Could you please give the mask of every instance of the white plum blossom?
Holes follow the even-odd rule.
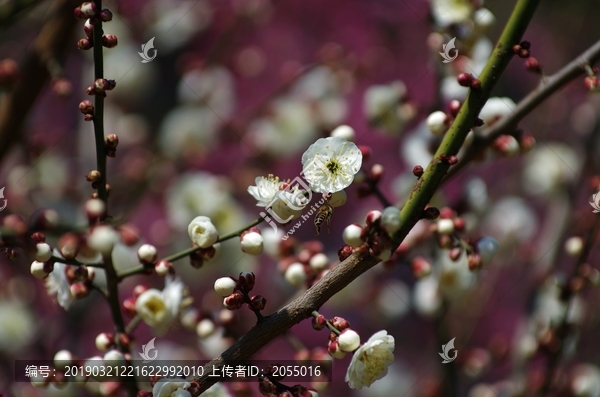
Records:
[[[600,370],[597,366],[590,364],[579,364],[574,368],[571,382],[571,386],[574,396],[579,397],[600,397]]]
[[[224,67],[218,66],[201,69],[195,68],[185,73],[180,81],[178,88],[178,96],[180,101],[199,105],[214,115],[215,119],[222,120],[228,118],[232,113],[234,109],[236,99],[234,85],[234,78],[230,71]],[[195,133],[200,134],[202,133],[198,127]],[[198,106],[193,107],[198,111]]]
[[[501,199],[497,202],[489,209],[483,222],[483,229],[486,234],[493,235],[499,240],[500,244],[510,241],[526,241],[532,238],[538,230],[538,220],[534,210],[526,201],[519,197],[513,196],[508,196]]]
[[[255,232],[245,233],[241,239],[241,248],[243,252],[253,255],[258,255],[262,253],[263,249],[263,238],[261,234]]]
[[[346,244],[351,247],[357,247],[361,246],[364,242],[361,237],[362,231],[362,227],[355,224],[351,224],[344,229],[343,234],[343,239]]]
[[[341,350],[345,352],[351,352],[357,349],[360,345],[360,337],[358,333],[350,329],[344,329],[338,337],[338,343]]]
[[[368,387],[377,380],[382,378],[388,373],[388,366],[392,364],[394,357],[393,353],[395,346],[395,341],[393,336],[387,334],[387,331],[383,330],[372,335],[366,343],[356,350],[346,373],[345,379],[351,389],[360,389],[363,387]]]
[[[397,207],[392,206],[386,207],[382,213],[381,223],[384,229],[390,234],[395,233],[400,227],[400,211]]]
[[[69,266],[63,263],[55,262],[54,265],[54,269],[45,280],[45,284],[47,291],[50,296],[56,295],[56,299],[59,305],[66,310],[68,310],[73,302],[74,298],[71,292],[70,285],[66,276],[66,271]],[[63,258],[58,249],[54,249],[54,255],[60,258]]]
[[[137,298],[135,307],[137,313],[144,322],[153,328],[154,332],[159,335],[163,334],[167,331],[169,326],[178,316],[180,311],[183,298],[183,292],[184,286],[180,279],[168,275],[166,278],[165,288],[161,291],[154,289],[149,289],[145,291]]]
[[[438,313],[442,304],[442,295],[439,288],[438,280],[434,277],[427,277],[416,282],[413,291],[413,304],[416,311],[420,314],[427,317],[432,317]]]
[[[178,230],[187,230],[190,220],[200,214],[209,217],[218,230],[236,230],[246,224],[248,219],[231,195],[231,187],[229,181],[223,177],[219,177],[206,172],[190,172],[182,175],[170,186],[166,193],[166,205],[170,223]]]
[[[195,105],[185,104],[176,107],[169,111],[162,122],[159,129],[159,141],[162,151],[171,158],[191,158],[200,154],[205,154],[210,152],[214,148],[217,143],[218,131],[223,122],[212,110],[206,107],[199,107]]]
[[[313,191],[320,193],[334,193],[344,189],[352,183],[355,174],[358,173],[362,164],[362,153],[355,144],[339,137],[320,138],[313,144],[308,149],[302,156],[303,174]]]
[[[236,281],[229,277],[223,277],[216,280],[214,284],[214,288],[218,295],[225,297],[231,295],[234,291],[237,284]]]
[[[354,141],[355,137],[355,130],[351,127],[347,125],[341,125],[337,127],[330,133],[331,138],[332,137],[340,137],[345,139],[349,141]]]
[[[11,354],[15,354],[28,345],[36,334],[36,330],[39,329],[39,315],[34,315],[27,304],[17,300],[0,299],[0,328],[0,351]]]
[[[370,124],[378,127],[388,133],[395,134],[399,134],[403,131],[405,124],[413,118],[415,114],[410,105],[402,105],[401,102],[407,91],[406,85],[401,81],[395,81],[386,85],[373,85],[366,90],[364,100],[364,110]]]
[[[431,12],[436,24],[440,27],[444,28],[454,24],[461,24],[467,22],[471,18],[474,8],[472,2],[469,0],[431,0]]]
[[[490,97],[481,110],[478,117],[484,121],[484,127],[490,127],[502,118],[511,115],[514,111],[515,106],[516,108],[516,103],[511,99],[507,97],[492,97],[491,99]]]
[[[110,226],[99,225],[95,227],[92,231],[88,237],[87,241],[87,245],[94,250],[102,254],[107,254],[111,253],[115,245],[118,241],[119,237],[116,231]]]
[[[426,120],[428,128],[433,134],[437,136],[441,136],[447,131],[449,127],[446,123],[446,120],[448,117],[444,112],[440,111],[435,111],[428,116]]]
[[[286,280],[293,286],[298,287],[302,286],[306,280],[307,276],[303,265],[299,262],[295,262],[290,265],[286,270],[284,276]]]
[[[152,392],[153,397],[191,397],[191,393],[186,390],[188,388],[192,385],[188,382],[181,379],[177,379],[161,378],[154,386]]]
[[[274,177],[273,175],[268,175],[267,178],[260,176],[255,179],[256,186],[249,186],[247,190],[257,201],[257,206],[262,207],[267,207],[268,205],[272,205],[275,198],[278,193],[283,182],[280,181],[278,177]]]
[[[271,103],[270,110],[271,117],[258,119],[252,122],[249,127],[248,134],[249,139],[257,148],[266,152],[274,156],[285,156],[296,152],[310,143],[316,137],[317,129],[312,114],[311,107],[304,100],[288,98],[283,98]]]
[[[523,174],[523,182],[525,190],[530,194],[543,194],[550,195],[561,187],[578,177],[582,164],[581,157],[570,147],[561,143],[551,143],[535,148],[527,157],[527,162]]]
[[[188,233],[191,240],[201,248],[207,248],[211,246],[216,243],[219,237],[218,232],[211,219],[205,216],[198,216],[191,221],[188,227]]]

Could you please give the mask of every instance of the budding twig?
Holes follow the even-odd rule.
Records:
[[[355,253],[326,273],[322,279],[296,299],[277,312],[265,318],[228,349],[205,366],[205,375],[194,379],[199,385],[195,396],[208,389],[216,381],[208,376],[213,366],[221,368],[227,361],[247,359],[273,339],[304,319],[310,317],[313,311],[322,306],[325,302],[359,276],[380,262],[368,254],[360,254]],[[449,157],[456,155],[463,144],[467,134],[490,94],[493,87],[513,56],[508,50],[515,44],[518,44],[540,0],[519,0],[511,16],[496,48],[480,77],[481,85],[476,91],[471,91],[434,157],[438,158],[442,153]],[[432,162],[421,176],[401,212],[401,227],[393,236],[395,244],[400,243],[412,228],[420,219],[424,209],[441,183],[443,178],[450,165],[438,162]]]

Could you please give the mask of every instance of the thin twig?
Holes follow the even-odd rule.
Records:
[[[553,75],[547,77],[540,82],[539,86],[522,100],[519,103],[514,109],[512,114],[501,119],[486,131],[483,136],[478,136],[466,150],[463,156],[459,159],[459,163],[451,168],[444,180],[445,181],[449,179],[455,175],[478,156],[483,150],[489,146],[500,136],[504,134],[508,134],[515,130],[519,122],[523,119],[549,97],[571,81],[586,73],[586,66],[595,62],[600,58],[600,41],[598,41],[578,57]]]

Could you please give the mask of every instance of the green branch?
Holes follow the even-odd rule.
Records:
[[[401,211],[401,227],[393,237],[395,242],[399,244],[413,227],[421,218],[424,210],[436,191],[450,166],[442,158],[456,155],[462,146],[468,133],[474,125],[481,109],[489,97],[492,90],[513,56],[512,48],[515,44],[519,44],[540,0],[519,0],[489,60],[479,78],[481,85],[476,89],[471,88],[467,97],[452,125],[443,140],[429,165],[414,187],[407,202]]]

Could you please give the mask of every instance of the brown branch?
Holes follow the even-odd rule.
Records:
[[[82,1],[68,0],[59,0],[55,2],[54,9],[19,67],[20,78],[12,89],[7,92],[0,104],[0,160],[4,157],[21,136],[21,131],[25,120],[28,113],[49,77],[47,66],[49,60],[54,58],[61,59],[69,48],[68,43],[77,20],[73,16],[73,8]]]
[[[360,256],[354,254],[343,262],[333,268],[315,285],[308,290],[301,296],[277,312],[264,318],[254,327],[231,347],[204,366],[204,375],[195,380],[199,383],[199,392],[204,391],[217,381],[208,376],[214,366],[219,367],[230,361],[247,359],[253,355],[278,336],[285,333],[288,329],[310,316],[313,310],[317,310],[333,296],[362,274],[377,264],[378,260],[370,256]]]
[[[538,87],[522,100],[518,104],[511,115],[501,119],[486,131],[484,136],[478,136],[466,150],[464,155],[460,159],[459,163],[450,170],[446,176],[444,182],[455,175],[474,159],[487,147],[491,145],[499,136],[510,133],[516,129],[518,124],[522,120],[549,97],[571,81],[586,73],[585,66],[593,63],[600,59],[600,41],[598,41],[578,57],[554,74],[543,79]]]

